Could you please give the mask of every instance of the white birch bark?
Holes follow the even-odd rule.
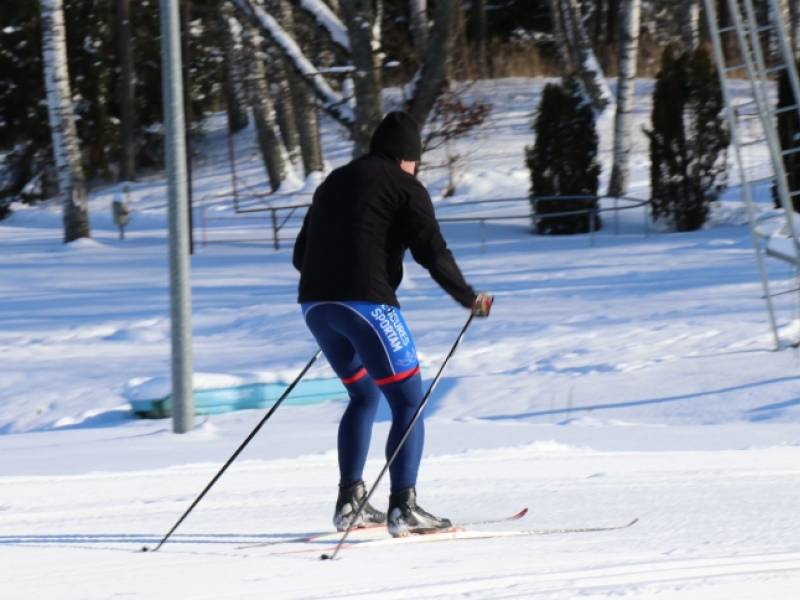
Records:
[[[321,0],[295,0],[297,6],[305,11],[317,21],[329,35],[332,41],[346,51],[350,51],[350,44],[348,35],[345,27],[337,15],[340,9],[337,2],[335,11],[329,7]]]
[[[554,34],[559,45],[559,54],[562,67],[562,76],[576,76],[587,100],[597,112],[602,112],[608,105],[613,105],[614,101],[600,65],[594,52],[582,18],[579,0],[550,0],[550,8],[553,21]]]
[[[372,133],[382,118],[381,93],[381,72],[376,49],[378,44],[374,36],[374,24],[376,20],[371,0],[341,0],[340,4],[344,20],[347,27],[351,43],[353,64],[356,70],[353,74],[353,87],[356,99],[355,110],[356,121],[353,129],[354,157],[368,152]]]
[[[277,46],[298,74],[308,85],[320,101],[321,107],[333,118],[349,129],[353,126],[355,119],[353,112],[342,95],[334,90],[302,51],[297,43],[271,15],[255,0],[231,0],[235,7],[239,10],[243,17],[249,19],[260,28],[261,32]]]
[[[684,44],[688,48],[696,48],[700,42],[700,0],[684,0],[681,9],[681,21],[682,25],[681,30]]]
[[[303,166],[303,170],[306,177],[314,172],[319,172],[325,169],[321,147],[319,123],[316,104],[314,103],[307,85],[293,73],[289,73],[287,79],[292,100],[296,128],[298,132],[301,157]],[[295,16],[291,5],[288,0],[273,0],[272,4],[279,23],[286,33],[296,40]]]
[[[225,94],[229,131],[235,133],[248,126],[248,117],[246,108],[247,102],[246,79],[243,70],[243,53],[242,26],[234,16],[232,6],[227,2],[222,5],[221,24],[223,39],[224,80],[223,85]]]
[[[263,55],[261,51],[262,39],[255,27],[250,26],[245,28],[243,38],[249,70],[249,83],[247,87],[260,149],[272,191],[276,191],[287,178],[295,179],[288,152],[281,138],[273,103],[270,96]]]
[[[634,102],[635,80],[637,69],[638,48],[641,8],[641,0],[623,0],[620,39],[619,69],[617,89],[617,98],[614,129],[613,162],[608,191],[608,196],[621,196],[626,192],[629,173],[629,159],[631,152],[631,114]]]
[[[80,147],[76,129],[67,62],[66,37],[63,10],[63,0],[40,0],[42,33],[43,42],[42,47],[45,84],[54,158],[58,175],[59,193],[63,209],[64,241],[68,242],[90,236],[85,180],[82,166]]]

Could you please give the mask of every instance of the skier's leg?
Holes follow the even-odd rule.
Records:
[[[371,377],[367,375],[352,383],[345,384],[350,400],[339,424],[338,435],[338,452],[340,475],[340,483],[341,487],[347,487],[363,479],[363,472],[370,444],[373,424],[380,396],[380,392]]]
[[[372,426],[380,395],[378,388],[368,375],[355,349],[346,336],[332,327],[331,323],[339,320],[341,309],[328,304],[315,306],[316,310],[304,310],[307,324],[333,369],[341,379],[347,390],[350,400],[340,423],[338,435],[338,452],[340,476],[339,490],[333,518],[334,527],[341,531],[351,526],[354,514],[366,495],[366,489],[362,477],[371,438]],[[360,527],[368,525],[385,523],[387,516],[367,503],[353,526]]]
[[[377,387],[367,374],[362,361],[353,345],[347,337],[333,328],[332,324],[339,320],[341,308],[334,304],[318,304],[307,310],[305,315],[307,324],[333,369],[340,378],[348,392],[350,401],[340,422],[338,437],[338,452],[340,475],[340,486],[346,488],[361,480],[370,443],[373,423],[380,395]]]
[[[388,401],[392,414],[392,423],[386,445],[386,454],[387,458],[393,454],[405,431],[412,420],[422,398],[423,393],[421,375],[417,373],[407,379],[397,382],[382,385],[381,389]],[[415,486],[424,444],[424,427],[423,418],[421,415],[406,439],[390,469],[391,485],[392,492]]]

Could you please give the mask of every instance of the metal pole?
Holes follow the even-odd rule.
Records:
[[[183,102],[180,35],[180,21],[178,0],[160,0],[162,72],[162,79],[169,204],[169,239],[171,334],[172,390],[171,396],[174,433],[184,433],[192,429],[193,422],[191,339],[191,300],[189,280],[187,195],[185,132]]]
[[[278,228],[276,211],[273,209],[271,209],[271,217],[273,233],[273,245],[275,250],[279,250],[279,237],[278,239],[279,232]]]
[[[184,0],[179,2],[179,13],[181,17],[181,23],[179,27],[181,43],[181,59],[182,95],[185,119],[189,125],[184,127],[184,132],[186,148],[187,190],[187,198],[186,207],[188,223],[188,240],[189,254],[194,255],[194,230],[193,197],[192,150],[191,132],[193,117],[191,102],[190,61],[190,47],[189,43],[191,22],[191,4]]]

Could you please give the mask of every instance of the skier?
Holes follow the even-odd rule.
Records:
[[[369,153],[332,172],[317,189],[294,247],[293,264],[300,271],[299,302],[307,325],[351,398],[340,422],[338,433],[339,490],[333,521],[338,531],[346,530],[366,493],[362,475],[369,447],[373,423],[381,391],[390,405],[392,421],[386,447],[387,457],[393,453],[424,396],[418,360],[413,338],[400,310],[395,292],[401,281],[403,257],[406,249],[455,300],[481,318],[489,315],[493,298],[485,293],[477,294],[465,281],[440,232],[428,192],[415,176],[422,148],[419,126],[411,115],[398,111],[387,114],[372,135]],[[387,523],[390,534],[395,537],[450,528],[452,522],[424,511],[416,502],[416,480],[423,449],[424,427],[420,417],[390,469],[391,488],[388,516],[367,503],[353,527]]]

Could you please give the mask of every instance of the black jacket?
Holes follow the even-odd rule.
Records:
[[[406,249],[410,249],[414,259],[429,271],[434,280],[460,304],[470,308],[477,294],[465,281],[440,231],[429,195],[423,185],[414,177],[402,171],[397,161],[379,154],[368,154],[332,172],[317,189],[294,247],[293,264],[301,272],[298,302],[339,300],[364,301],[399,306],[395,293],[403,277],[403,257]]]

